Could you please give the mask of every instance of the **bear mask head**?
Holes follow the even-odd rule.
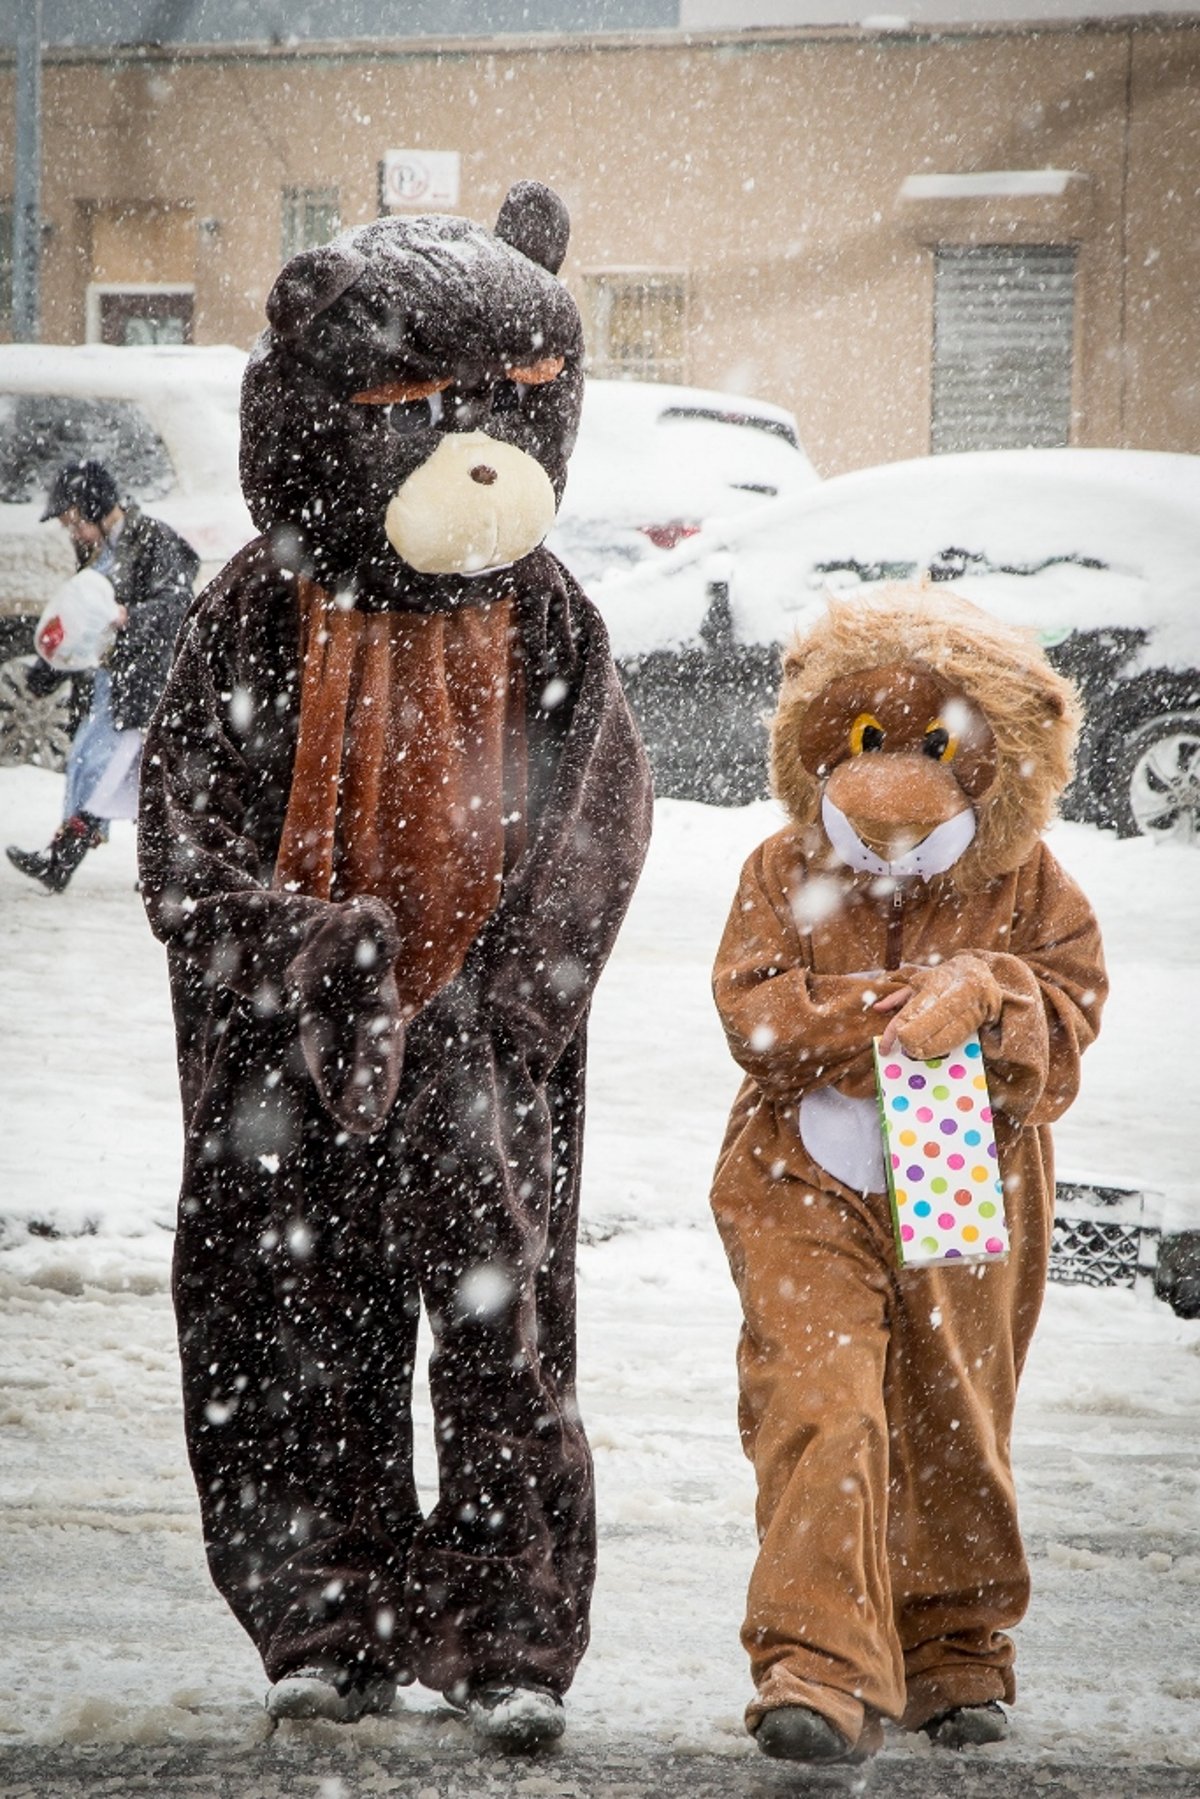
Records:
[[[538,183],[521,182],[509,192],[493,233],[456,216],[382,218],[289,260],[266,301],[270,325],[253,352],[243,383],[241,481],[254,522],[272,541],[276,559],[369,608],[446,609],[482,598],[476,579],[530,554],[545,537],[562,494],[582,400],[582,333],[577,307],[557,276],[570,226],[560,199]]]

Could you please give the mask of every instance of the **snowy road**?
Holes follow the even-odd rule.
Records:
[[[707,1178],[733,1082],[707,992],[707,967],[743,854],[773,825],[770,807],[724,813],[664,803],[649,869],[596,1006],[588,1171],[580,1274],[582,1401],[596,1457],[602,1544],[592,1646],[569,1700],[571,1729],[564,1752],[534,1767],[480,1761],[433,1695],[407,1695],[397,1714],[338,1736],[327,1728],[289,1726],[268,1737],[256,1657],[207,1582],[180,1426],[168,1270],[179,1139],[164,969],[133,892],[132,836],[124,826],[59,901],[0,871],[0,1531],[6,1622],[0,1649],[0,1799],[69,1799],[84,1791],[221,1799],[498,1794],[750,1798],[808,1789],[755,1755],[739,1719],[748,1691],[736,1629],[753,1547],[751,1482],[733,1431],[734,1294],[706,1213]],[[897,1737],[873,1769],[868,1794],[979,1799],[1022,1791],[1119,1799],[1200,1791],[1200,1329],[1140,1294],[1053,1289],[1017,1420],[1017,1466],[1036,1589],[1018,1644],[1022,1692],[1008,1745],[955,1760]],[[1055,847],[1093,896],[1106,930],[1116,990],[1079,1104],[1059,1133],[1063,1164],[1157,1184],[1180,1214],[1195,1202],[1189,1150],[1196,1075],[1165,1024],[1200,1011],[1194,851],[1121,843],[1073,826],[1055,833]],[[58,783],[31,770],[0,770],[0,837],[37,843],[51,823]],[[29,1221],[71,1232],[93,1224],[93,1236],[30,1235]]]

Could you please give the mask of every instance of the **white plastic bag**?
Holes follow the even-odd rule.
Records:
[[[80,672],[98,667],[116,634],[119,609],[110,580],[96,570],[84,568],[66,582],[44,609],[35,631],[34,644],[38,654],[55,668],[67,672]]]

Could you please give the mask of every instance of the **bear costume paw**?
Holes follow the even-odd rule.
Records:
[[[330,907],[329,913],[308,933],[303,948],[287,967],[288,994],[298,1015],[301,1049],[322,1105],[338,1125],[355,1135],[371,1135],[383,1126],[395,1100],[402,1072],[405,1030],[393,963],[398,950],[398,934],[389,908],[376,898],[364,897]]]

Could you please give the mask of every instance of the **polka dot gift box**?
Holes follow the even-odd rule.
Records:
[[[1008,1255],[1009,1242],[985,1070],[977,1035],[951,1055],[926,1061],[913,1060],[897,1048],[883,1056],[874,1046],[887,1175],[901,1267],[991,1261]]]

